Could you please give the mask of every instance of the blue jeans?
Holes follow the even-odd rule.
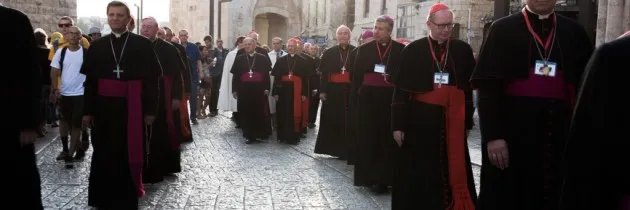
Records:
[[[192,83],[191,86],[191,93],[189,101],[190,111],[190,120],[192,121],[196,121],[196,117],[197,101],[197,94],[198,90],[199,80],[198,78],[191,78]]]

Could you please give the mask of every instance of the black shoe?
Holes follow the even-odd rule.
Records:
[[[78,150],[75,155],[74,158],[76,160],[82,160],[85,156],[85,150]]]
[[[255,140],[251,139],[247,139],[245,143],[247,144],[251,144],[254,143]]]
[[[386,185],[378,184],[379,185],[375,185],[371,187],[372,192],[373,192],[377,194],[384,194],[388,192],[388,187]]]
[[[198,121],[196,119],[191,121],[193,125],[198,125]]]
[[[316,127],[317,126],[313,123],[311,123],[307,126],[311,129],[312,129]]]
[[[66,169],[70,169],[74,168],[73,161],[73,160],[72,156],[68,155],[64,157],[65,167]]]

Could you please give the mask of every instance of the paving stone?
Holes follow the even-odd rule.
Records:
[[[182,146],[182,165],[183,171],[175,176],[166,177],[164,182],[145,186],[147,194],[139,200],[140,209],[184,209],[189,210],[204,209],[266,209],[310,209],[390,209],[390,195],[375,195],[365,188],[352,186],[353,167],[340,160],[323,155],[313,154],[317,128],[309,130],[308,136],[295,146],[277,143],[275,139],[249,145],[245,144],[245,140],[228,117],[230,113],[221,113],[217,117],[201,120],[199,125],[193,126],[195,142]],[[75,163],[75,169],[65,169],[62,161],[56,161],[55,158],[61,149],[58,141],[54,141],[48,146],[42,148],[38,154],[38,162],[42,183],[42,196],[45,209],[90,209],[87,205],[88,184],[91,148],[88,152],[84,161]],[[479,145],[479,132],[474,130],[469,141],[473,162],[480,162]],[[474,166],[475,182],[478,184],[479,168]]]

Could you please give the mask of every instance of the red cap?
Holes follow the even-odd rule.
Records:
[[[441,3],[437,3],[432,6],[431,7],[429,11],[429,14],[433,14],[439,11],[446,10],[450,9],[449,8],[446,4]]]

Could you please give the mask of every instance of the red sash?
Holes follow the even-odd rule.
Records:
[[[421,102],[443,106],[445,108],[446,134],[448,157],[449,182],[452,189],[453,202],[448,209],[457,210],[474,210],[475,208],[469,190],[468,185],[466,157],[465,145],[465,96],[463,91],[454,86],[443,85],[440,87],[434,84],[434,90],[426,93],[418,94],[413,94],[413,99]]]
[[[394,87],[394,85],[386,81],[387,75],[385,75],[378,73],[365,73],[364,76],[363,85],[369,86],[382,87]]]
[[[241,74],[240,79],[243,82],[255,82],[253,83],[263,82],[264,78],[262,73],[258,72],[253,72],[252,71],[251,76],[249,72],[246,72]]]
[[[127,131],[128,161],[132,180],[135,186],[137,196],[142,197],[145,193],[142,178],[142,172],[144,160],[143,135],[143,123],[142,100],[142,80],[123,81],[106,79],[98,79],[98,93],[100,96],[111,97],[122,97],[127,99],[128,116],[127,123]]]
[[[180,143],[179,139],[176,134],[176,129],[174,121],[174,117],[172,103],[172,86],[173,78],[170,76],[162,76],[164,92],[165,106],[165,117],[167,125],[169,138],[171,139],[171,145],[173,149],[180,149]]]
[[[190,130],[187,125],[190,121],[189,116],[188,105],[188,101],[190,97],[191,96],[184,96],[181,101],[179,105],[180,114],[181,126],[182,137],[187,137],[192,135]]]
[[[332,83],[350,83],[350,73],[348,72],[344,72],[346,73],[331,73],[329,76],[329,81]]]
[[[286,82],[293,82],[293,104],[294,130],[300,134],[302,128],[306,127],[308,118],[309,102],[308,100],[302,101],[301,97],[302,95],[302,79],[298,76],[292,75],[289,79],[289,75],[284,75],[286,76],[282,76],[281,81]]]

